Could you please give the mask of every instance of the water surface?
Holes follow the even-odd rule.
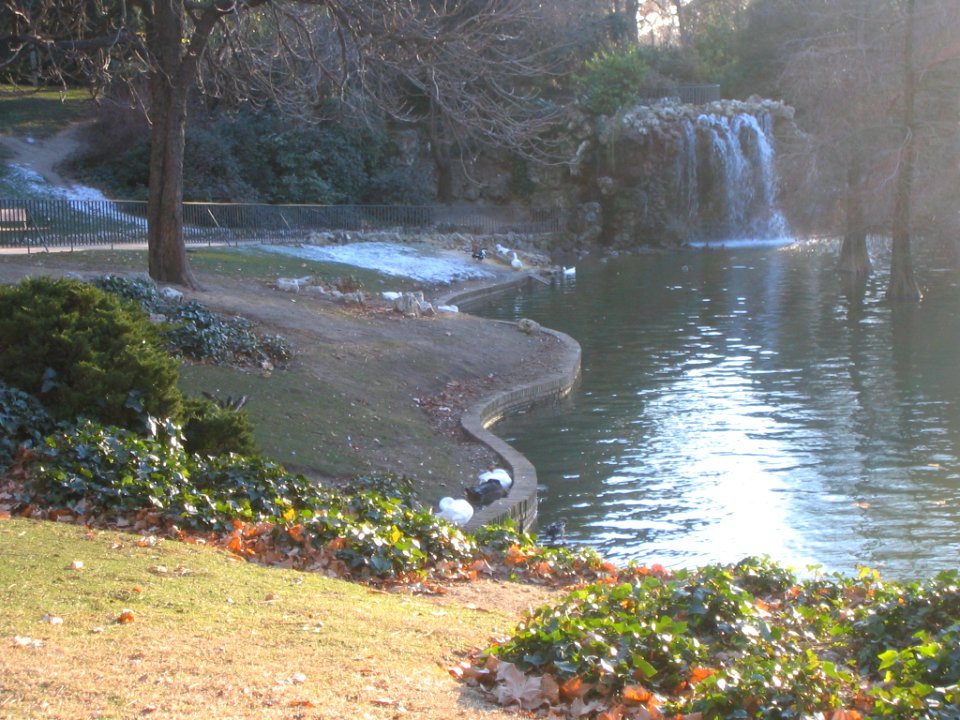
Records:
[[[688,566],[764,553],[799,569],[814,563],[832,571],[853,572],[859,562],[882,570],[886,576],[907,578],[958,565],[960,542],[960,286],[957,273],[932,256],[918,259],[918,272],[927,294],[921,306],[896,307],[883,301],[887,270],[881,265],[867,285],[851,289],[834,270],[837,247],[831,243],[806,243],[788,247],[746,247],[645,255],[582,263],[573,281],[503,297],[472,311],[495,317],[529,317],[575,336],[583,348],[583,381],[569,399],[503,420],[496,431],[533,461],[540,477],[540,525],[564,518],[570,541],[597,546],[607,557]]]

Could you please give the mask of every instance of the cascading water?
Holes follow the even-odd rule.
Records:
[[[682,118],[681,156],[688,158],[683,178],[687,186],[682,195],[690,198],[686,215],[692,220],[690,231],[704,239],[774,238],[786,235],[786,222],[776,203],[775,152],[771,141],[772,127],[771,117],[742,113],[729,117],[703,113],[694,120]]]
[[[788,136],[792,131],[792,109],[779,102],[756,98],[748,101],[726,100],[703,106],[666,102],[651,104],[641,103],[616,118],[597,126],[596,144],[580,143],[577,160],[578,201],[583,209],[572,228],[588,242],[594,237],[609,247],[626,249],[647,245],[669,247],[690,243],[736,240],[769,240],[789,237],[787,223],[779,209],[774,134]],[[595,228],[598,216],[602,227]]]

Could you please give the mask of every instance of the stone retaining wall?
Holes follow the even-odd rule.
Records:
[[[491,448],[511,472],[514,482],[509,495],[476,512],[466,527],[468,532],[484,525],[500,522],[512,517],[523,530],[530,530],[535,523],[537,512],[537,470],[527,458],[488,429],[507,414],[530,406],[540,401],[562,397],[569,393],[579,380],[581,365],[581,349],[578,342],[566,334],[542,327],[540,331],[551,336],[563,347],[562,369],[535,381],[510,390],[503,391],[477,402],[461,416],[461,425],[468,435]],[[509,288],[532,281],[529,275],[508,282],[476,287],[450,294],[437,301],[445,304],[475,302]]]

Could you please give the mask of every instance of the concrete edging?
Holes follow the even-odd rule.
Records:
[[[527,458],[488,429],[507,414],[551,398],[560,398],[568,394],[579,380],[581,367],[581,349],[579,343],[567,334],[547,328],[540,328],[542,332],[555,338],[563,347],[562,369],[537,380],[483,399],[471,406],[460,418],[460,424],[468,435],[487,446],[498,455],[510,471],[514,481],[509,495],[477,511],[465,528],[469,531],[510,518],[515,519],[522,530],[530,530],[535,523],[537,512],[537,476],[535,467]],[[532,277],[528,273],[521,277],[504,283],[497,283],[451,293],[442,299],[443,304],[473,302],[531,281]]]

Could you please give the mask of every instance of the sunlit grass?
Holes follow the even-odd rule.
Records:
[[[164,540],[152,546],[133,535],[90,531],[71,525],[15,519],[0,521],[0,644],[0,714],[5,718],[130,718],[153,712],[155,717],[202,718],[293,718],[304,708],[315,708],[308,717],[391,717],[391,702],[415,703],[417,697],[444,691],[455,704],[458,692],[442,668],[469,646],[513,625],[513,617],[452,607],[440,608],[415,598],[371,592],[364,587],[311,574],[249,565],[220,551]],[[132,611],[132,623],[118,622],[124,609]]]
[[[46,88],[37,90],[28,86],[16,86],[5,84],[0,86],[0,132],[37,137],[44,137],[54,134],[71,123],[83,118],[90,112],[93,102],[88,91],[74,88],[65,90]]]

